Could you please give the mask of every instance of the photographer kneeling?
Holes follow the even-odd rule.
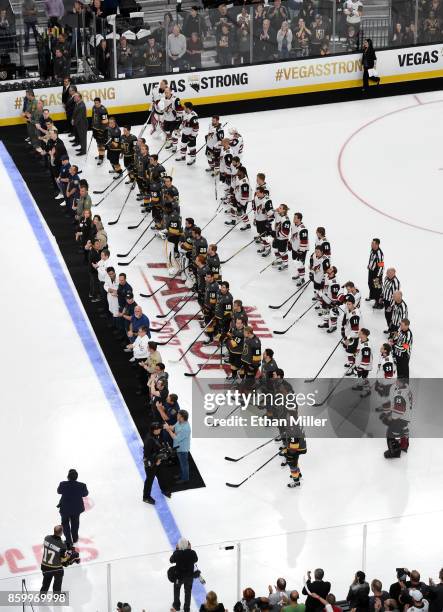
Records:
[[[167,463],[174,451],[162,440],[162,425],[157,422],[153,422],[150,427],[150,431],[145,438],[144,443],[144,463],[146,475],[146,479],[144,484],[143,497],[143,502],[155,505],[155,501],[151,495],[152,485],[155,477],[157,477],[161,491],[167,497],[171,497],[171,493],[164,488],[166,483],[164,469]]]

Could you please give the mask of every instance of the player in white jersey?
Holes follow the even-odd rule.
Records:
[[[341,331],[343,340],[342,342],[348,357],[348,361],[345,365],[346,368],[350,368],[351,373],[355,362],[355,355],[358,343],[358,335],[361,325],[361,318],[359,310],[355,307],[355,301],[353,295],[347,294],[344,315],[342,321]]]
[[[233,203],[234,207],[230,209],[232,218],[230,221],[225,221],[225,225],[234,225],[241,219],[243,224],[240,228],[241,232],[251,228],[247,211],[247,207],[250,200],[250,185],[246,169],[242,166],[239,166],[231,188],[233,191]]]
[[[158,86],[154,87],[152,95],[152,101],[151,136],[155,132],[159,124],[162,125],[163,119],[163,101],[164,93],[168,85],[168,81],[165,79],[163,79]]]
[[[230,145],[234,156],[242,157],[244,150],[244,143],[243,138],[238,131],[237,128],[234,127],[229,130],[230,138]]]
[[[222,142],[224,138],[224,129],[220,122],[220,119],[218,115],[214,115],[211,120],[208,132],[206,136],[206,155],[209,167],[206,168],[206,172],[211,172],[212,176],[218,174],[220,170],[220,155],[222,146]]]
[[[199,129],[199,123],[198,116],[193,107],[192,102],[185,102],[181,131],[181,140],[180,151],[176,157],[176,161],[182,161],[186,160],[186,155],[188,151],[189,157],[186,165],[191,165],[195,163],[196,159],[196,141]]]
[[[384,411],[381,416],[382,421],[387,426],[387,430],[386,434],[388,450],[383,454],[386,459],[399,458],[402,451],[407,452],[409,447],[409,424],[411,417],[413,402],[412,393],[405,379],[397,379],[391,388],[390,397],[390,405],[389,410]]]
[[[352,295],[355,301],[356,308],[360,308],[361,298],[361,294],[358,288],[357,289],[352,281],[349,281],[343,285],[342,288],[343,291],[340,294],[339,299],[340,303],[344,303],[348,294]]]
[[[255,237],[255,242],[260,245],[257,251],[263,258],[269,255],[271,251],[271,246],[266,238],[272,234],[272,224],[274,220],[274,212],[273,205],[266,188],[263,184],[257,186],[254,196],[253,205],[257,235]]]
[[[179,98],[174,95],[169,87],[165,88],[163,104],[164,105],[163,116],[164,121],[163,126],[166,136],[166,143],[165,148],[168,149],[172,147],[173,152],[177,151],[178,136],[179,132],[178,130],[181,123],[183,111]]]
[[[226,138],[222,140],[222,146],[220,156],[220,182],[222,183],[224,190],[221,199],[224,203],[228,203],[233,174],[237,172],[236,168],[232,164],[233,155],[229,143],[229,139]]]
[[[351,389],[361,391],[360,397],[366,397],[370,395],[371,391],[368,378],[369,373],[372,369],[373,363],[373,354],[369,339],[370,331],[365,328],[360,328],[358,336],[359,339],[356,353],[355,366],[356,372],[360,382],[353,386]]]
[[[323,246],[323,251],[326,256],[331,258],[331,246],[329,241],[326,236],[326,231],[324,227],[321,226],[316,228],[316,235],[315,246],[319,245]]]
[[[292,279],[297,281],[295,285],[300,286],[305,283],[305,265],[306,257],[309,246],[309,238],[308,231],[302,221],[303,217],[302,213],[298,212],[294,214],[290,243],[290,247],[292,251],[292,259],[295,265],[295,273]]]
[[[337,270],[335,266],[330,266],[326,272],[325,281],[322,298],[323,316],[323,323],[318,325],[319,328],[326,329],[328,333],[333,333],[337,328],[337,323],[340,307],[340,302],[339,298],[341,289],[340,284],[337,279]]]
[[[288,242],[291,231],[291,223],[288,216],[288,212],[289,208],[286,204],[282,204],[276,209],[274,217],[273,244],[275,258],[271,265],[281,271],[288,269]]]
[[[317,245],[311,260],[310,276],[310,280],[312,280],[314,287],[314,294],[313,301],[318,300],[320,303],[322,296],[326,272],[330,266],[330,262],[328,257],[324,253],[322,245]]]
[[[376,412],[388,411],[390,407],[389,398],[390,392],[392,385],[395,380],[397,373],[391,345],[388,343],[382,343],[380,350],[380,355],[376,375],[375,390],[382,399],[382,405],[375,408]]]

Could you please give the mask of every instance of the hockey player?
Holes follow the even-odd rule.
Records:
[[[234,300],[233,307],[233,319],[235,319],[239,318],[243,321],[244,325],[248,325],[248,315],[245,309],[244,309],[242,300],[238,299]]]
[[[183,273],[185,273],[187,279],[186,282],[191,283],[192,287],[192,282],[190,278],[187,273],[191,260],[193,242],[192,231],[195,225],[193,218],[189,217],[185,219],[185,223],[182,236],[181,235],[179,243],[180,263],[180,268]]]
[[[157,85],[159,86],[154,88],[152,96],[152,101],[151,136],[157,130],[158,125],[162,126],[163,116],[163,102],[164,92],[168,86],[168,82],[165,78]]]
[[[291,228],[291,223],[288,216],[288,212],[289,208],[286,204],[282,204],[276,209],[274,218],[273,243],[275,258],[271,265],[281,271],[288,269],[288,240],[290,236]]]
[[[213,342],[215,326],[215,310],[218,298],[219,291],[220,291],[218,283],[214,279],[212,272],[208,268],[205,277],[205,294],[203,311],[204,313],[205,332],[208,337],[209,338],[203,342],[206,346]]]
[[[241,232],[251,228],[247,211],[247,207],[250,199],[250,185],[246,169],[242,166],[240,166],[237,171],[234,187],[234,206],[236,207],[231,210],[231,215],[234,217],[229,221],[225,221],[225,225],[234,225],[241,220],[243,224],[240,228]]]
[[[406,380],[402,379],[397,379],[391,390],[389,408],[382,413],[380,417],[384,424],[388,426],[386,434],[388,450],[384,454],[385,459],[398,458],[401,456],[401,451],[407,452],[409,447],[409,424],[411,417],[413,402],[412,393]]]
[[[337,278],[337,270],[335,266],[331,266],[327,269],[322,297],[323,315],[323,323],[318,325],[319,328],[326,329],[328,333],[333,333],[337,328],[337,323],[340,307],[340,292],[341,288]]]
[[[315,246],[321,245],[323,247],[323,251],[326,257],[331,258],[331,246],[329,241],[326,236],[326,231],[324,227],[321,226],[316,228],[316,235]]]
[[[348,356],[348,362],[344,365],[352,373],[355,362],[355,355],[358,343],[358,334],[360,329],[361,321],[360,312],[355,306],[355,299],[350,293],[346,298],[345,312],[343,316],[341,330],[343,341],[343,345]]]
[[[191,252],[189,270],[190,276],[192,279],[192,276],[196,277],[196,271],[195,262],[196,258],[200,255],[204,257],[205,263],[206,261],[208,245],[207,241],[201,234],[201,229],[197,226],[194,225],[192,228],[192,250]]]
[[[191,165],[195,163],[196,159],[196,140],[198,135],[199,127],[198,115],[197,115],[191,102],[186,102],[184,105],[183,121],[181,127],[181,138],[180,153],[175,157],[176,161],[182,161],[186,160],[186,155],[188,151],[189,157],[186,165]]]
[[[163,179],[166,174],[166,171],[163,165],[159,163],[157,154],[149,154],[149,165],[147,169],[147,177],[148,191],[144,201],[142,212],[147,212],[152,211],[152,215],[156,225],[156,229],[161,229],[161,223],[163,214],[161,206],[162,202],[162,197]]]
[[[374,238],[371,243],[371,247],[367,269],[368,269],[368,278],[369,296],[364,300],[369,301],[374,300],[373,308],[378,309],[383,309],[383,304],[381,300],[383,280],[384,260],[384,256],[382,251],[380,248],[380,238]]]
[[[149,160],[149,150],[143,139],[138,139],[135,149],[135,168],[134,168],[136,180],[139,191],[137,195],[137,200],[143,200],[143,206],[148,206],[149,204]]]
[[[278,365],[274,358],[274,350],[268,348],[263,351],[261,366],[261,378],[267,380],[265,379],[270,379],[273,377],[273,373],[278,370]]]
[[[233,155],[230,146],[229,139],[226,138],[222,140],[222,146],[220,154],[220,181],[223,185],[224,190],[220,200],[226,204],[229,204],[229,198],[233,173],[236,173],[236,169],[232,165]]]
[[[330,266],[330,260],[325,254],[323,245],[317,244],[312,259],[310,275],[310,279],[312,280],[314,287],[314,294],[313,301],[318,300],[319,302],[318,308],[320,308],[320,304],[322,300],[323,290],[324,289],[326,273]]]
[[[172,148],[173,152],[176,152],[178,141],[178,132],[182,117],[183,109],[179,99],[174,95],[169,87],[167,87],[164,92],[164,105],[163,116],[164,120],[163,127],[166,137],[166,143],[165,148],[168,149]]]
[[[266,176],[265,174],[261,172],[257,174],[256,179],[256,189],[260,188],[258,187],[263,187],[265,190],[269,198],[270,196],[270,190],[268,185],[266,181]]]
[[[230,145],[232,152],[234,156],[238,156],[240,159],[243,154],[244,150],[244,145],[243,138],[235,127],[233,127],[229,130],[230,138]]]
[[[292,259],[295,264],[295,275],[291,278],[297,281],[295,285],[300,286],[305,283],[305,265],[306,257],[309,246],[308,230],[304,225],[302,221],[303,217],[302,213],[298,212],[294,214],[290,243],[289,242],[292,253]]]
[[[216,244],[210,244],[208,247],[206,262],[209,269],[213,274],[214,280],[220,283],[222,279],[221,276],[221,266],[220,259],[217,252],[218,248]]]
[[[279,454],[286,458],[286,463],[282,463],[282,465],[287,465],[290,470],[290,481],[287,486],[290,488],[295,488],[299,486],[302,475],[298,464],[300,455],[306,454],[307,450],[306,439],[303,429],[298,425],[292,425],[288,418],[288,422],[282,433],[283,450]]]
[[[383,343],[380,349],[380,355],[377,369],[375,386],[375,390],[384,401],[380,407],[376,407],[376,412],[381,412],[384,410],[389,410],[390,405],[389,400],[390,391],[393,383],[396,377],[396,369],[391,347],[389,343]]]
[[[244,386],[245,390],[250,390],[254,384],[256,375],[260,365],[261,359],[261,340],[255,335],[251,326],[247,325],[244,329],[244,343],[241,361],[242,365],[241,374],[244,380]]]
[[[229,356],[227,360],[230,368],[230,374],[226,375],[226,380],[234,382],[237,377],[238,373],[242,366],[241,360],[243,351],[244,339],[244,332],[245,324],[242,317],[231,317],[230,328],[226,340],[226,346],[228,350]]]
[[[253,209],[254,211],[257,234],[255,237],[255,241],[259,246],[257,251],[263,258],[269,255],[271,251],[271,246],[266,239],[267,237],[272,235],[272,224],[274,220],[274,211],[272,201],[264,184],[257,186],[253,201]]]
[[[211,120],[208,132],[206,136],[206,155],[208,162],[208,168],[206,168],[206,172],[211,172],[212,176],[214,176],[218,174],[220,170],[220,156],[222,144],[224,137],[224,131],[218,115],[214,115]]]
[[[131,127],[127,125],[123,127],[123,133],[121,141],[122,150],[124,165],[128,173],[128,180],[124,182],[127,184],[132,183],[135,181],[134,165],[135,163],[135,145],[137,141],[136,136],[131,133]]]
[[[233,297],[229,290],[230,287],[228,281],[222,281],[219,286],[219,291],[217,296],[217,300],[214,313],[215,317],[215,339],[221,343],[222,345],[230,328],[233,306]],[[215,281],[214,274],[213,276]]]
[[[172,181],[172,177],[166,174],[163,178],[163,192],[164,194],[168,193],[171,197],[172,204],[174,209],[180,211],[179,200],[179,192],[177,188]]]
[[[177,210],[173,208],[173,204],[169,202],[164,205],[165,212],[164,217],[164,226],[165,238],[167,239],[167,243],[173,245],[173,254],[169,251],[167,256],[168,264],[168,271],[171,276],[175,275],[177,272],[174,261],[178,260],[180,256],[178,246],[183,233],[181,216]]]
[[[359,340],[357,348],[355,365],[357,376],[362,380],[351,388],[355,390],[361,391],[360,397],[364,398],[370,395],[371,391],[368,379],[369,372],[372,370],[373,356],[371,347],[368,339],[370,334],[369,330],[365,328],[360,328],[358,336]]]
[[[98,152],[98,156],[96,156],[97,164],[100,167],[103,163],[105,154],[107,138],[108,114],[106,107],[101,104],[101,98],[95,97],[92,109],[92,128],[93,136],[96,141]]]
[[[107,157],[112,167],[112,171],[109,173],[116,173],[115,179],[117,179],[123,172],[119,162],[121,151],[121,131],[116,121],[115,117],[109,117],[106,139]]]
[[[354,298],[356,308],[360,308],[361,300],[361,294],[358,288],[357,289],[352,281],[348,281],[341,287],[344,291],[340,294],[339,299],[340,303],[345,303],[347,295],[351,294]]]

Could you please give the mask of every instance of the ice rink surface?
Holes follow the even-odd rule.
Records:
[[[257,440],[195,439],[191,450],[207,487],[177,494],[164,503],[166,514],[141,503],[141,478],[137,435],[131,422],[116,387],[104,383],[97,364],[101,353],[79,337],[79,323],[37,240],[5,167],[1,172],[4,202],[0,246],[3,264],[4,327],[2,365],[3,409],[0,413],[3,505],[0,532],[0,590],[20,587],[18,576],[38,571],[39,545],[58,519],[56,486],[73,465],[90,487],[90,508],[81,518],[82,565],[66,572],[66,585],[71,588],[74,610],[105,611],[106,561],[137,556],[111,563],[113,600],[129,600],[136,611],[162,612],[169,609],[171,590],[166,577],[173,514],[179,532],[189,538],[198,553],[208,589],[214,589],[228,608],[236,601],[239,556],[241,584],[262,593],[281,574],[292,587],[300,588],[305,569],[323,566],[338,598],[344,596],[356,570],[365,565],[369,577],[393,583],[395,567],[417,567],[425,580],[441,567],[443,500],[443,448],[440,440],[412,440],[408,455],[389,463],[383,457],[384,439],[309,440],[308,454],[301,459],[303,482],[298,490],[287,490],[288,473],[275,460],[240,489],[227,489],[225,481],[238,482],[276,452],[272,444],[236,465],[224,461],[224,455],[238,456],[257,445]],[[301,210],[312,242],[316,226],[325,225],[340,282],[352,279],[366,296],[366,268],[371,238],[380,237],[387,267],[397,268],[414,335],[411,376],[419,379],[443,376],[439,305],[443,298],[438,264],[443,237],[443,216],[440,200],[443,181],[442,128],[443,93],[434,93],[222,117],[227,129],[235,125],[245,138],[244,162],[252,182],[257,172],[266,172],[274,205],[287,202],[291,214]],[[272,329],[283,329],[310,305],[309,289],[285,321],[267,305],[279,303],[294,290],[290,273],[271,270],[257,274],[271,260],[260,258],[250,246],[223,268],[223,278],[230,281],[234,298],[244,299],[264,347],[272,347],[288,378],[313,376],[339,339],[319,331],[313,310],[284,337],[272,336]],[[206,162],[202,151],[191,169],[171,159],[165,164],[179,190],[183,217],[192,216],[203,227],[217,211],[214,180],[204,172]],[[200,331],[193,321],[176,342],[160,349],[170,375],[170,390],[177,393],[182,406],[192,410],[191,381],[182,375],[195,369],[214,348],[191,352],[179,365],[170,364]],[[163,244],[157,239],[125,270],[136,293],[155,290],[165,277]],[[118,224],[107,228],[112,253],[127,251],[143,229],[128,231],[127,226],[141,219],[133,194]],[[177,281],[151,299],[137,299],[151,319],[170,309],[170,299],[184,288]],[[82,172],[94,190],[109,184],[108,165],[96,169],[94,143]],[[122,185],[94,210],[106,222],[115,219],[129,188]],[[383,342],[384,316],[363,303],[363,321],[370,330],[374,350]],[[222,260],[228,257],[253,237],[235,229],[218,247]],[[218,240],[227,229],[221,212],[204,232],[209,242]],[[322,374],[331,377],[343,375],[343,355],[337,353]],[[162,145],[161,136],[145,134],[153,153]],[[225,551],[221,543],[241,541],[241,551]],[[202,119],[197,147],[202,145],[209,119]],[[26,245],[26,257],[17,254],[17,240]],[[28,588],[39,587],[39,577],[28,578]],[[79,318],[83,308],[72,294]],[[222,378],[223,373],[211,369],[210,375]],[[184,313],[196,312],[191,303]]]

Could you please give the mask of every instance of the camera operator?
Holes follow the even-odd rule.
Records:
[[[184,612],[190,612],[191,595],[194,575],[194,567],[198,560],[198,557],[195,551],[191,549],[191,543],[183,537],[177,542],[176,549],[170,559],[171,563],[175,564],[174,597],[173,610],[177,611],[181,609],[180,594],[182,584],[184,587],[185,600],[183,608]]]
[[[152,485],[155,477],[157,477],[160,488],[163,494],[167,497],[171,497],[171,493],[165,490],[166,483],[164,469],[166,462],[170,457],[172,452],[171,448],[162,440],[162,425],[157,422],[153,422],[150,427],[150,431],[145,438],[144,443],[144,462],[146,477],[143,492],[143,502],[155,505],[155,501],[151,495]]]

